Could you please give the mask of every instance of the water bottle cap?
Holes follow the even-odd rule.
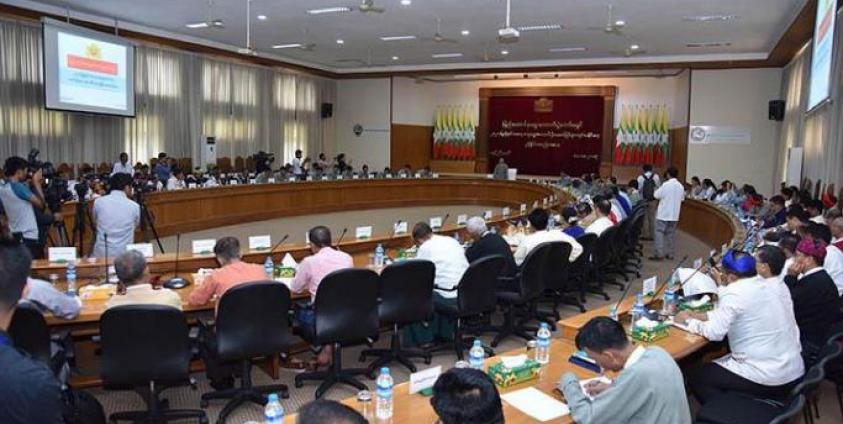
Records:
[[[474,347],[482,347],[482,342],[479,340],[475,340],[473,344]]]
[[[384,374],[389,375],[390,373],[390,369],[387,367],[382,367],[380,371],[381,374]]]
[[[545,322],[541,322],[540,325],[541,328],[545,328],[545,329],[549,328],[549,325]]]
[[[276,393],[272,393],[268,395],[268,401],[271,402],[275,402],[279,401],[278,395]]]

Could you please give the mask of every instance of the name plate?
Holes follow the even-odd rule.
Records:
[[[439,174],[437,173],[433,173],[432,176],[432,178],[439,178]]]
[[[196,184],[194,183],[188,183],[187,186],[188,189],[192,189],[196,188]]]
[[[136,244],[131,244],[127,245],[126,250],[129,251],[135,251],[139,252],[146,258],[151,258],[154,256],[153,247],[151,243],[140,243]]]
[[[249,184],[256,184],[256,179],[252,178],[250,179],[249,180]]]
[[[400,222],[394,224],[394,234],[397,235],[402,235],[407,233],[408,231],[408,224],[405,220]]]
[[[658,277],[654,276],[643,280],[642,293],[645,296],[647,296],[655,293],[657,282],[657,278]]]
[[[527,205],[525,204],[521,204],[520,207],[520,214],[525,215],[527,211]]]
[[[48,250],[48,258],[49,262],[54,263],[67,263],[76,261],[76,247],[49,247]]]
[[[484,220],[488,221],[492,219],[493,214],[492,210],[486,210],[483,216]]]
[[[212,254],[216,241],[215,239],[202,239],[192,241],[192,253],[195,255],[203,255]]]
[[[386,174],[385,177],[387,179],[392,179],[393,177],[393,175],[391,174]]]
[[[310,175],[309,174],[306,178],[306,181],[313,181],[313,177]]]
[[[289,177],[288,180],[288,182],[294,182],[298,179],[295,177]]]
[[[460,225],[465,225],[467,222],[468,216],[465,214],[461,214],[457,216],[457,224]]]
[[[269,250],[271,247],[271,235],[262,235],[260,236],[250,236],[248,240],[249,240],[249,250]]]
[[[503,208],[502,209],[502,216],[505,217],[509,217],[511,212],[509,207],[505,207]]]
[[[276,183],[276,179],[274,178],[268,178],[268,183],[272,184]]]
[[[372,238],[372,226],[363,226],[361,227],[357,227],[356,230],[356,239],[360,240]]]
[[[342,180],[345,178],[341,175],[337,175],[336,178],[336,180]]]
[[[420,173],[416,173],[414,174],[415,178],[420,178],[422,177]]]
[[[357,174],[353,174],[352,177],[353,180],[355,180],[359,179],[359,175]]]
[[[430,227],[433,229],[437,229],[442,227],[442,217],[431,217],[429,220]]]
[[[229,183],[229,185],[239,185],[239,181],[237,180],[230,180]]]
[[[321,181],[328,181],[329,177],[328,179],[328,176],[322,176],[321,179]]]
[[[436,366],[425,370],[410,374],[410,379],[409,394],[415,394],[426,389],[432,388],[441,373],[441,366]]]
[[[694,261],[693,266],[696,270],[697,269],[701,268],[703,260],[702,258],[698,258]]]

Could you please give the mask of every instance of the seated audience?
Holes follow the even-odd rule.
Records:
[[[466,259],[471,263],[481,258],[494,255],[502,256],[505,261],[504,269],[500,272],[502,277],[514,277],[516,273],[517,269],[512,251],[508,243],[499,234],[489,231],[484,219],[478,216],[475,216],[468,219],[466,226],[466,230],[473,241],[471,245],[465,252]],[[506,286],[500,288],[510,289],[509,283],[500,283]]]
[[[31,257],[25,246],[18,242],[5,238],[0,243],[0,400],[0,422],[6,424],[63,423],[60,385],[50,369],[44,364],[15,349],[7,332],[19,300],[26,285],[31,265]]]
[[[764,278],[767,289],[773,291],[779,299],[786,312],[785,315],[788,322],[786,325],[791,331],[791,337],[799,343],[801,348],[801,344],[798,325],[796,321],[791,294],[787,286],[784,281],[786,258],[784,251],[780,247],[774,246],[762,246],[757,251],[755,255],[756,263],[756,270],[759,276]]]
[[[585,229],[585,233],[594,234],[599,237],[605,230],[615,225],[613,221],[608,217],[611,212],[611,204],[606,200],[601,198],[599,199],[595,199],[594,208],[597,218]]]
[[[796,250],[798,244],[801,239],[797,234],[785,233],[780,236],[778,243],[778,247],[781,248],[786,258],[785,263],[780,276],[783,280],[786,275],[788,270],[795,260]]]
[[[790,290],[797,322],[799,326],[802,343],[802,355],[809,363],[824,343],[828,332],[832,325],[839,321],[838,296],[837,289],[832,279],[822,267],[826,254],[826,246],[823,241],[806,238],[799,242],[794,262],[788,269],[785,281]]]
[[[579,225],[579,217],[575,208],[571,206],[563,208],[561,215],[562,221],[563,232],[576,239],[584,234],[585,234],[585,229]]]
[[[830,230],[832,234],[832,239],[831,243],[835,245],[838,249],[843,250],[843,217],[838,217],[831,221]]]
[[[838,295],[843,296],[843,253],[840,248],[832,244],[832,234],[828,226],[811,222],[807,228],[807,232],[810,238],[823,242],[826,246],[826,255],[822,267],[832,279],[838,291]]]
[[[703,180],[702,189],[698,197],[699,200],[711,201],[714,197],[716,193],[716,188],[713,181],[707,178]]]
[[[786,216],[785,201],[782,196],[776,195],[769,199],[769,205],[768,214],[763,219],[762,228],[768,229],[778,227],[786,223]]]
[[[367,424],[368,422],[362,415],[350,407],[336,401],[330,400],[316,400],[306,404],[299,409],[296,420],[296,424]]]
[[[633,207],[639,203],[642,199],[639,189],[639,184],[637,179],[631,179],[626,188],[626,193],[629,199],[631,204]]]
[[[27,283],[24,289],[22,301],[26,301],[34,305],[43,312],[48,312],[61,319],[68,320],[74,319],[79,315],[81,308],[81,299],[77,296],[71,296],[57,290],[53,285],[46,281],[33,278],[28,278]]]
[[[784,229],[790,233],[797,234],[802,227],[807,226],[810,221],[807,213],[799,205],[795,205],[786,210],[785,218]]]
[[[534,231],[532,234],[525,236],[514,255],[516,264],[521,265],[531,251],[540,244],[548,242],[562,241],[570,244],[572,248],[569,258],[569,262],[574,262],[582,252],[582,246],[572,237],[560,230],[548,230],[547,228],[549,217],[547,210],[539,208],[532,211],[528,216],[528,220]]]
[[[592,319],[581,328],[575,339],[577,349],[583,350],[604,369],[618,373],[614,381],[609,384],[598,382],[588,383],[585,394],[575,373],[567,372],[562,376],[558,386],[565,396],[574,421],[579,424],[604,423],[649,424],[655,423],[690,424],[691,418],[682,373],[673,358],[661,348],[638,346],[630,342],[624,329],[619,323],[608,317],[597,317]]]
[[[731,206],[735,195],[734,188],[733,184],[728,180],[724,180],[721,184],[720,188],[716,192],[713,201],[717,204],[723,206]]]
[[[233,237],[224,237],[216,241],[213,252],[220,267],[204,278],[202,282],[191,292],[188,300],[191,305],[205,305],[214,297],[220,298],[227,290],[240,284],[259,281],[264,281],[269,278],[262,265],[247,263],[242,261],[239,241]]]
[[[449,305],[455,305],[457,300],[457,294],[456,288],[469,265],[462,247],[454,238],[435,234],[429,225],[424,222],[419,222],[413,227],[412,238],[418,249],[416,259],[432,261],[435,266],[435,270],[433,300],[434,304]],[[419,323],[406,326],[404,330],[404,342],[409,346],[429,344],[438,339],[447,340],[453,340],[454,324],[448,317],[435,313],[428,326]]]
[[[809,216],[810,221],[820,224],[825,224],[825,220],[823,215],[824,209],[824,205],[821,200],[817,199],[813,199],[805,205],[805,209]]]
[[[115,294],[106,303],[106,309],[118,306],[152,304],[171,306],[177,309],[182,310],[182,299],[176,292],[165,288],[155,289],[149,282],[149,271],[143,254],[137,251],[127,251],[118,256],[114,261],[115,270],[121,286],[125,290],[125,294]]]
[[[586,228],[592,224],[597,218],[597,216],[590,204],[586,202],[581,202],[576,205],[577,212],[579,219],[579,225],[584,228]]]
[[[691,179],[691,186],[689,190],[689,197],[693,199],[699,199],[703,189],[703,187],[699,177],[694,175]]]
[[[499,393],[494,383],[483,371],[467,368],[453,368],[439,376],[433,387],[433,395],[430,402],[439,419],[440,424],[504,424],[503,407]]]
[[[799,341],[794,336],[796,330],[795,323],[788,318],[792,313],[782,301],[778,292],[771,287],[765,279],[757,275],[755,259],[746,252],[731,251],[724,256],[720,268],[713,268],[711,272],[714,279],[721,287],[718,294],[719,301],[714,310],[706,313],[682,311],[675,318],[676,322],[687,325],[690,332],[701,335],[712,341],[722,341],[728,337],[730,353],[698,368],[689,377],[690,388],[702,405],[718,394],[732,391],[745,393],[751,396],[780,399],[785,398],[804,373],[804,364],[800,355],[801,347]]]

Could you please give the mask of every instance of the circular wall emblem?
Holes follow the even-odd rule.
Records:
[[[353,126],[353,133],[357,136],[359,137],[362,134],[363,130],[364,130],[362,125],[358,123]]]
[[[696,142],[702,142],[706,139],[707,135],[707,132],[705,128],[701,127],[696,127],[692,129],[691,134],[691,139]]]

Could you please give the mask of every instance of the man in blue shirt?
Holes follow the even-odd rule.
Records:
[[[39,232],[34,206],[42,210],[44,206],[44,197],[42,189],[43,178],[42,171],[39,170],[33,174],[31,186],[24,182],[27,176],[28,162],[20,157],[9,157],[4,164],[5,183],[0,184],[0,198],[8,218],[8,225],[13,236],[21,239],[30,251],[32,258],[43,258],[43,246],[39,241]]]
[[[769,213],[764,217],[763,224],[763,228],[765,229],[778,227],[785,224],[787,212],[785,206],[785,201],[784,197],[780,195],[776,195],[769,199]]]
[[[47,366],[30,358],[13,347],[7,332],[16,306],[20,299],[30,271],[31,259],[25,247],[5,236],[0,242],[0,400],[0,423],[9,424],[50,423],[63,423],[59,383]]]
[[[158,160],[154,170],[156,176],[159,182],[165,185],[170,177],[172,171],[169,163],[169,159],[166,153],[162,152],[158,156]]]

